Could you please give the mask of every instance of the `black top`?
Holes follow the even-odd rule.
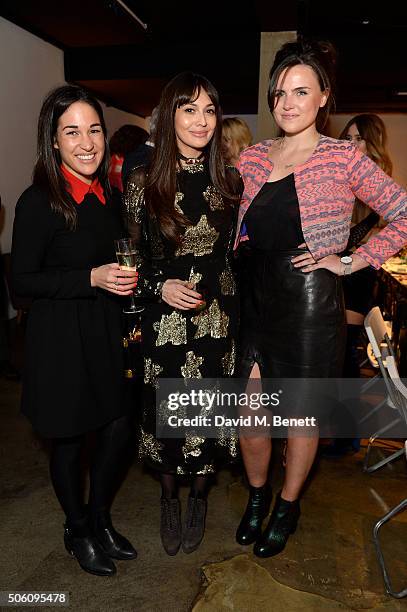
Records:
[[[124,411],[121,322],[124,299],[90,285],[91,268],[116,261],[114,240],[123,236],[123,228],[120,216],[120,203],[116,197],[108,198],[104,206],[94,194],[88,194],[81,204],[77,205],[77,228],[73,231],[68,229],[62,216],[52,211],[46,194],[34,185],[22,194],[17,204],[13,234],[12,259],[12,279],[16,294],[34,299],[29,311],[26,334],[25,366],[23,378],[22,409],[37,431],[46,437],[65,437],[77,435],[96,428],[122,415]]]
[[[122,172],[121,174],[123,186],[125,188],[127,181],[132,170],[137,167],[143,165],[148,166],[151,160],[154,148],[153,146],[145,143],[143,143],[137,147],[137,149],[131,152],[124,156],[122,167]]]
[[[304,240],[301,224],[298,199],[295,187],[294,175],[291,174],[275,182],[266,182],[253,200],[244,217],[243,221],[246,225],[251,247],[263,250],[287,250],[297,248]]]

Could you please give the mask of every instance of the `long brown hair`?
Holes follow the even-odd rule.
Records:
[[[78,86],[66,85],[54,89],[46,96],[41,109],[38,124],[37,158],[33,173],[33,183],[48,193],[51,209],[63,215],[68,227],[73,230],[76,226],[77,218],[76,207],[67,190],[67,183],[61,171],[61,159],[59,150],[54,147],[59,118],[73,103],[81,101],[88,104],[95,110],[98,115],[104,136],[105,142],[105,150],[103,158],[97,170],[96,174],[106,194],[110,194],[110,186],[108,180],[109,156],[107,142],[107,132],[102,109],[98,101],[84,89]]]
[[[308,66],[313,70],[317,77],[321,91],[327,92],[327,101],[325,105],[319,109],[316,124],[317,130],[320,131],[325,127],[331,111],[334,107],[334,93],[335,79],[334,68],[336,61],[336,53],[335,49],[331,43],[327,41],[312,41],[299,37],[296,42],[285,43],[276,54],[274,62],[269,75],[268,102],[270,110],[273,114],[276,104],[276,99],[275,94],[279,77],[285,70],[297,65],[304,65]]]
[[[216,120],[216,127],[212,138],[205,149],[205,161],[208,165],[211,179],[214,186],[225,198],[226,203],[230,205],[240,197],[237,193],[239,177],[236,172],[226,172],[221,150],[222,116],[218,93],[210,81],[203,76],[192,72],[184,72],[175,76],[163,89],[159,105],[155,137],[155,146],[152,159],[146,179],[145,196],[146,206],[149,213],[155,217],[161,232],[166,238],[176,243],[180,241],[183,229],[188,225],[187,219],[175,210],[174,206],[177,187],[178,150],[174,122],[176,110],[184,105],[196,101],[202,89],[207,93],[215,108]]]
[[[387,133],[385,125],[381,118],[377,115],[372,113],[365,113],[354,116],[346,125],[339,136],[340,139],[346,139],[349,130],[352,125],[356,125],[359,134],[366,144],[367,155],[386,173],[391,177],[393,166],[390,156],[387,150]]]

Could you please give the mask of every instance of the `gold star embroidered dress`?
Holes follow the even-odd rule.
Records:
[[[228,205],[211,183],[208,166],[204,163],[191,166],[177,173],[178,189],[173,208],[181,211],[189,221],[179,245],[172,244],[161,235],[156,222],[146,212],[144,197],[145,172],[143,168],[133,170],[126,189],[125,200],[130,232],[138,243],[139,279],[136,294],[146,305],[142,315],[142,350],[144,357],[143,415],[141,428],[140,455],[156,469],[167,473],[184,474],[206,474],[214,472],[216,464],[235,457],[237,450],[237,436],[221,431],[216,439],[205,438],[188,430],[185,437],[173,439],[156,439],[156,412],[155,391],[161,378],[222,378],[233,376],[235,361],[235,340],[237,336],[238,308],[235,279],[231,267],[233,239],[236,223],[237,205]],[[162,283],[167,279],[180,279],[203,283],[206,290],[207,307],[199,313],[195,310],[185,311],[174,309],[160,299]],[[163,419],[170,414],[165,402],[157,409],[162,412],[158,417]],[[234,168],[228,168],[227,172],[236,172]]]

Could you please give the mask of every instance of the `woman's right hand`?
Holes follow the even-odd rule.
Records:
[[[198,292],[193,290],[193,284],[187,281],[183,281],[179,279],[167,279],[162,287],[162,299],[172,307],[182,310],[188,310],[193,309],[202,303],[201,296]]]
[[[110,263],[91,269],[91,286],[101,288],[117,295],[127,296],[132,295],[135,287],[137,286],[138,272],[132,269],[120,269],[119,263]]]

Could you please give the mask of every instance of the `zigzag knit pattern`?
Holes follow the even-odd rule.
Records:
[[[302,165],[295,167],[294,176],[299,205],[302,229],[309,250],[316,260],[331,254],[339,253],[345,249],[348,240],[352,213],[355,198],[359,199],[373,209],[387,221],[388,225],[355,252],[362,257],[371,265],[378,269],[384,261],[407,244],[407,192],[382,171],[371,159],[362,154],[352,143],[321,136],[319,143],[310,158]],[[247,240],[242,220],[250,204],[270,175],[274,165],[268,157],[268,153],[272,140],[265,140],[243,151],[240,157],[238,168],[242,176],[245,187],[239,212],[235,249],[242,240]]]

